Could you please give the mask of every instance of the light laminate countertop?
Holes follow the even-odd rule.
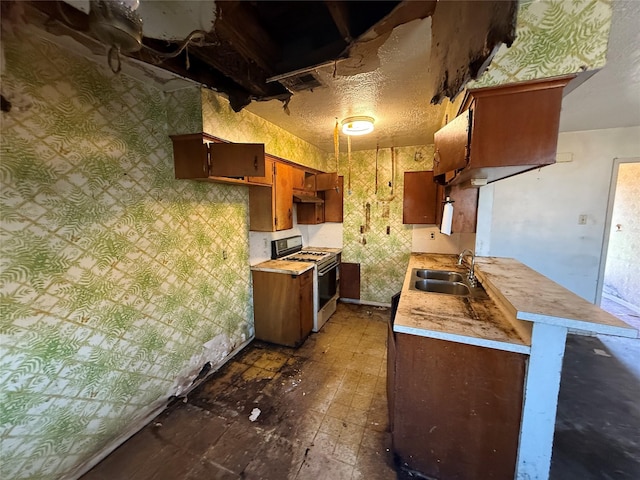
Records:
[[[251,267],[251,271],[258,271],[289,274],[294,275],[299,275],[311,269],[313,269],[315,264],[311,262],[290,261],[279,259],[265,261]]]
[[[486,294],[475,297],[462,297],[411,290],[410,286],[413,268],[467,272],[467,267],[457,266],[457,255],[414,253],[410,258],[394,324],[394,332],[405,333],[528,354],[531,346],[531,329],[534,322],[543,322],[582,331],[631,337],[637,337],[637,330],[514,259],[491,257],[476,257],[476,275]]]

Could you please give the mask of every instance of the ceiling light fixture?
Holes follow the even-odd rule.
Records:
[[[374,129],[374,125],[375,119],[369,116],[352,116],[344,119],[341,124],[343,134],[348,135],[352,135],[356,136],[361,135],[365,135],[372,132]]]

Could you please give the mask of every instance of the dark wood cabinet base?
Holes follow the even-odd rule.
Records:
[[[526,355],[413,335],[393,333],[390,327],[389,332],[388,389],[393,445],[394,451],[402,467],[419,472],[430,478],[446,480],[483,480],[488,479],[513,480],[515,471],[522,409]]]

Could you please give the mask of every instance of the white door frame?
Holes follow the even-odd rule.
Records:
[[[640,157],[629,157],[625,158],[614,158],[612,168],[611,180],[610,184],[603,236],[602,246],[596,292],[595,304],[600,306],[602,297],[606,262],[610,236],[614,203],[619,170],[619,166],[624,163],[633,163],[640,162]]]

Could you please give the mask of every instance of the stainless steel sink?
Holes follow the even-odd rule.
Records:
[[[459,272],[446,270],[420,269],[416,268],[412,270],[411,282],[409,286],[410,290],[417,290],[425,292],[467,297],[476,297],[481,288],[471,288],[467,283],[464,274]]]
[[[414,275],[420,278],[427,279],[440,280],[450,282],[463,282],[463,277],[460,273],[451,271],[434,270],[426,269],[414,269]]]
[[[423,279],[416,280],[412,283],[415,289],[427,292],[438,293],[459,296],[468,296],[470,293],[469,287],[465,284],[457,281],[449,281],[423,278]]]

